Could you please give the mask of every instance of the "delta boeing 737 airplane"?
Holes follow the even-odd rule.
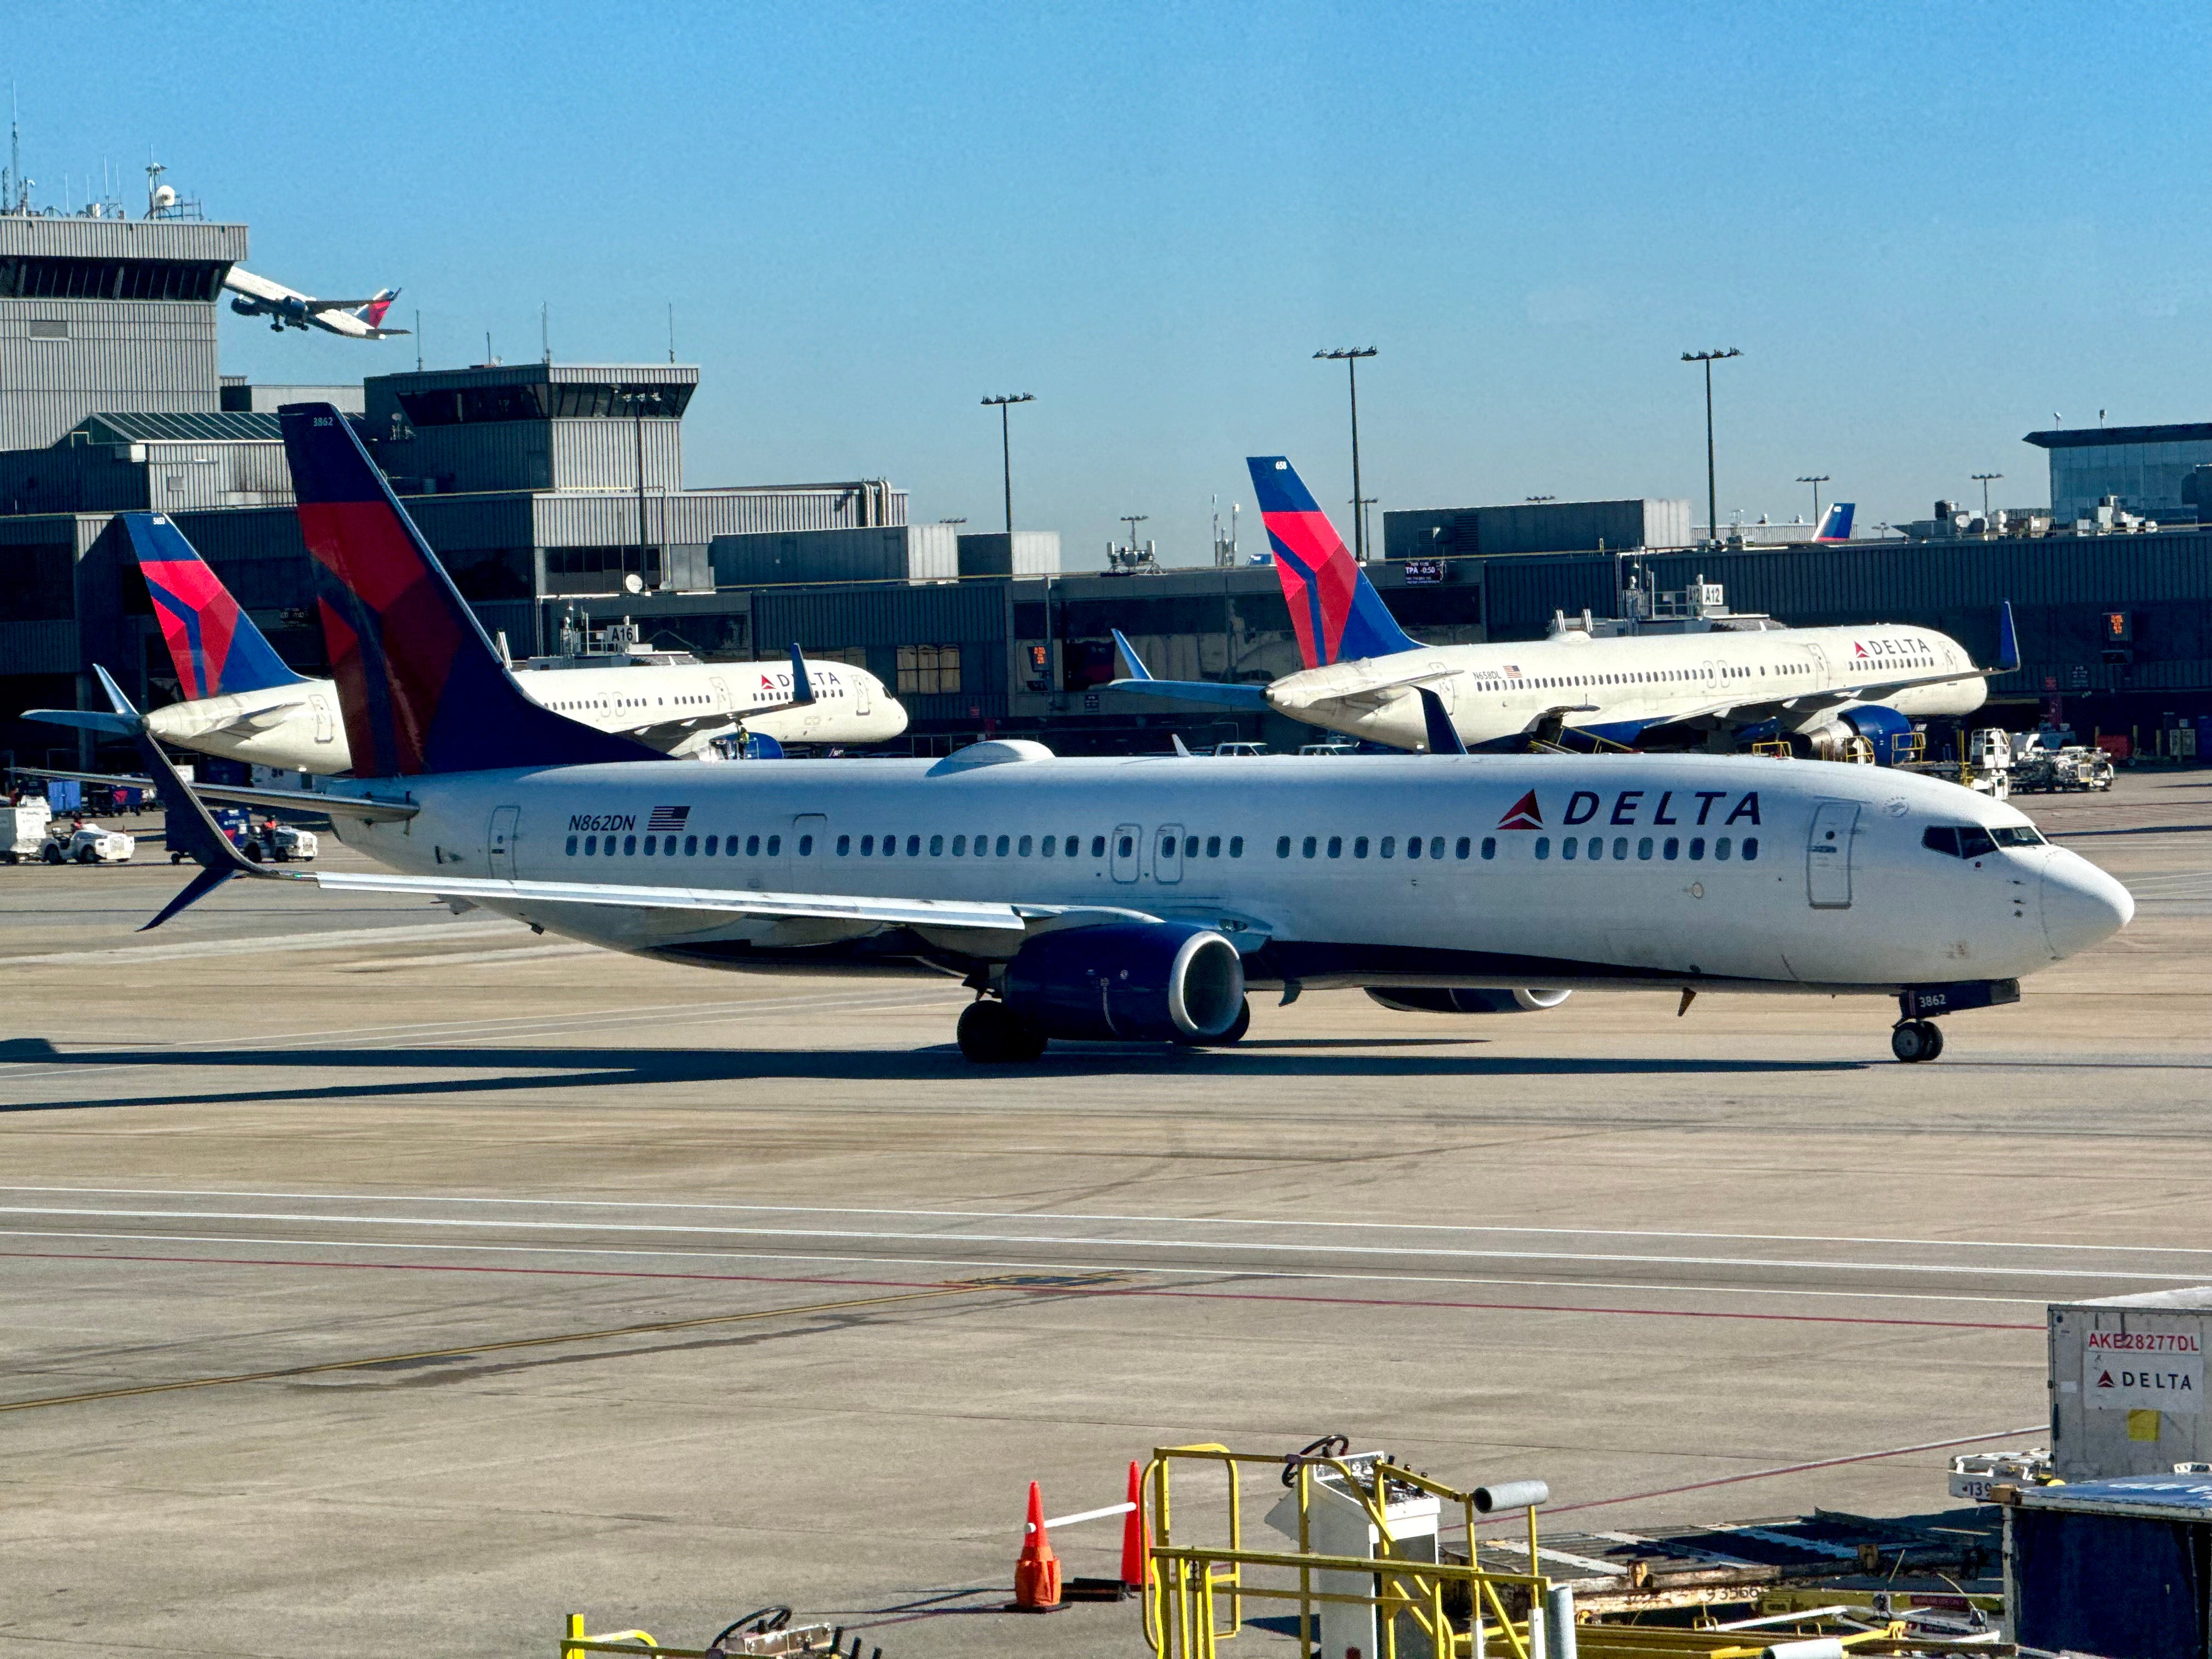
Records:
[[[1865,737],[1884,764],[1915,719],[1969,714],[1986,700],[1985,678],[2018,666],[2008,608],[2001,666],[1980,670],[1955,640],[1929,629],[1894,625],[1656,635],[1601,640],[1572,630],[1538,642],[1428,647],[1404,633],[1286,459],[1259,456],[1248,461],[1305,668],[1264,684],[1154,679],[1117,633],[1125,672],[1109,690],[1256,712],[1273,711],[1314,726],[1402,750],[1426,745],[1419,687],[1434,690],[1461,741],[1471,747],[1526,747],[1532,738],[1557,743],[1571,732],[1626,746],[1659,726],[1703,729],[1728,747],[1756,736],[1794,737],[1808,753],[1829,757]]]
[[[357,778],[315,796],[343,839],[385,870],[278,873],[240,859],[143,730],[139,752],[176,799],[202,871],[149,927],[240,875],[443,899],[619,951],[720,969],[951,976],[976,992],[957,1026],[961,1050],[977,1062],[1035,1059],[1053,1039],[1228,1046],[1244,1034],[1249,991],[1360,987],[1391,1007],[1462,1015],[1550,1007],[1578,988],[1854,994],[1895,1000],[1897,1057],[1931,1060],[1942,1045],[1932,1016],[2015,1000],[2018,978],[2109,938],[2133,913],[2127,890],[2080,857],[2048,843],[2018,811],[1949,783],[1884,770],[1723,757],[1402,756],[1341,766],[1302,759],[1061,758],[1032,741],[983,741],[945,758],[702,766],[666,762],[629,738],[582,726],[527,698],[341,416],[326,404],[283,410],[283,430]],[[267,794],[205,787],[204,795],[267,801]]]

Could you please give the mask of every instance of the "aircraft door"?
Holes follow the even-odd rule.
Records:
[[[856,670],[848,677],[852,683],[855,702],[854,713],[860,716],[868,716],[872,711],[872,677],[864,671]]]
[[[1429,684],[1428,688],[1435,692],[1446,713],[1449,714],[1454,710],[1455,703],[1455,684],[1460,676],[1451,672],[1448,664],[1437,659],[1429,665],[1431,669],[1443,677]]]
[[[491,817],[489,838],[490,874],[495,878],[513,879],[516,877],[515,845],[518,839],[519,806],[505,805],[495,809]]]
[[[1182,842],[1183,826],[1180,824],[1167,824],[1159,827],[1154,852],[1153,872],[1156,881],[1164,884],[1179,884],[1182,874]]]
[[[1143,830],[1139,825],[1125,823],[1115,827],[1111,848],[1110,867],[1113,879],[1117,883],[1132,884],[1137,880],[1141,868]]]
[[[826,815],[804,814],[793,817],[781,851],[785,890],[796,892],[818,892],[825,890],[826,878],[819,873],[821,865],[829,852]]]
[[[1805,641],[1803,646],[1812,659],[1813,676],[1814,690],[1832,685],[1832,673],[1826,652],[1817,642]]]
[[[314,724],[314,741],[319,744],[331,744],[334,738],[334,728],[331,713],[327,698],[319,694],[312,695],[309,701]]]
[[[1851,847],[1860,806],[1853,802],[1826,802],[1816,809],[1808,841],[1807,875],[1809,903],[1814,908],[1848,908],[1852,902]]]
[[[731,711],[734,706],[726,684],[722,677],[710,677],[709,683],[716,700],[715,707],[718,712],[726,713]]]

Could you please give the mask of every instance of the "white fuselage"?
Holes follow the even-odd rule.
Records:
[[[1395,747],[1413,748],[1425,741],[1425,723],[1417,692],[1398,682],[1426,668],[1462,742],[1472,747],[1534,732],[1553,715],[1573,728],[1632,728],[1708,716],[1717,705],[1783,705],[1781,730],[1794,731],[1832,719],[1839,706],[1833,694],[1956,668],[1965,678],[1899,691],[1869,690],[1868,697],[1910,717],[1964,715],[1982,706],[1987,692],[1967,652],[1948,635],[1913,627],[1878,626],[1647,635],[1599,640],[1576,629],[1540,641],[1439,647],[1319,667],[1285,676],[1266,688],[1270,706],[1300,721]],[[1723,725],[1749,722],[1712,715]]]
[[[2132,913],[2125,889],[2073,854],[2036,840],[1966,860],[1923,845],[1929,826],[2025,826],[2021,812],[1952,784],[1885,771],[1748,757],[1481,756],[1340,758],[1023,760],[970,768],[890,760],[713,767],[645,763],[391,779],[422,810],[407,824],[333,818],[343,840],[407,874],[1007,903],[1127,911],[1220,927],[1239,946],[1253,983],[1525,986],[1729,984],[1748,989],[1872,989],[2021,976],[2109,935]],[[1023,936],[822,916],[792,921],[472,893],[494,911],[610,947],[731,967],[957,972],[1004,960]]]
[[[674,755],[692,755],[739,727],[781,743],[862,746],[890,740],[906,730],[906,710],[867,671],[840,662],[806,663],[815,702],[802,708],[780,708],[793,697],[789,662],[617,663],[605,667],[517,669],[514,678],[532,701],[602,731],[629,732]],[[325,775],[349,771],[352,763],[335,687],[329,680],[309,680],[297,684],[171,705],[149,713],[146,723],[156,737],[176,745],[274,768]]]

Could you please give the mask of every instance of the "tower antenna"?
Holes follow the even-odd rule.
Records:
[[[550,345],[550,301],[541,301],[541,343],[542,360],[544,364],[550,366],[553,361]]]
[[[676,354],[673,327],[673,306],[672,299],[667,304],[668,333],[668,361],[672,366],[676,362]]]

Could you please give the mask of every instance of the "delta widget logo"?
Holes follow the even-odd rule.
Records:
[[[1543,829],[1544,825],[1535,791],[1532,789],[1524,794],[1499,821],[1497,827],[1502,830]]]

